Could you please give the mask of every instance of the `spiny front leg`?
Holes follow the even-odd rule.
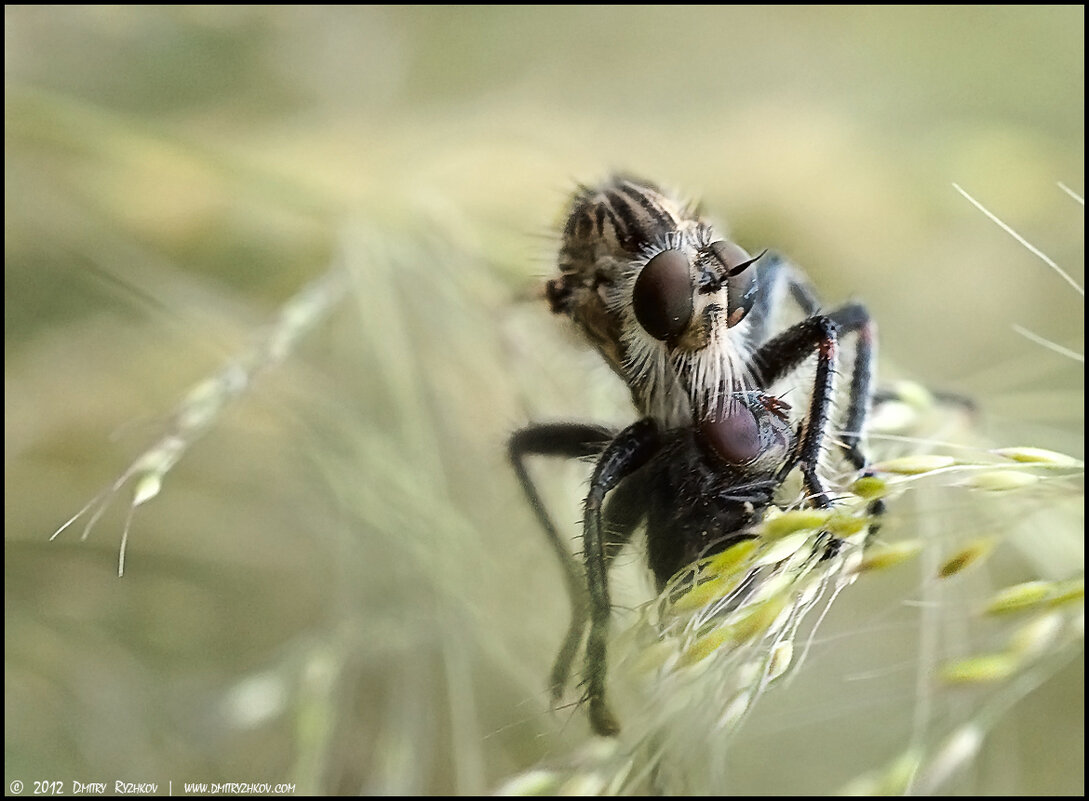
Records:
[[[585,504],[583,527],[584,554],[590,605],[590,625],[587,641],[584,674],[591,726],[599,735],[610,736],[619,732],[619,725],[609,709],[605,694],[607,663],[607,645],[611,607],[608,588],[606,559],[602,529],[602,509],[606,495],[626,477],[642,467],[661,447],[657,423],[648,418],[633,424],[624,430],[609,444],[596,465]]]
[[[566,685],[589,614],[586,582],[583,572],[560,535],[528,471],[525,460],[528,455],[581,458],[595,454],[613,438],[615,432],[598,425],[577,423],[551,423],[532,425],[515,432],[509,441],[508,452],[512,466],[527,498],[562,568],[571,607],[569,625],[550,675],[550,687],[554,702],[560,697]]]
[[[828,314],[841,334],[857,333],[854,364],[852,368],[847,410],[842,437],[842,447],[846,456],[859,471],[865,467],[867,460],[859,445],[871,409],[874,391],[874,373],[877,351],[877,327],[866,308],[858,303],[849,303]]]
[[[796,464],[802,473],[809,500],[813,505],[822,508],[830,506],[829,497],[817,472],[817,468],[829,419],[834,390],[834,382],[837,351],[837,327],[830,317],[816,315],[796,324],[768,342],[754,354],[753,361],[759,373],[762,384],[766,387],[791,372],[807,357],[816,352],[817,358],[813,390],[808,411],[802,426],[794,458],[785,465],[780,478],[784,477]]]

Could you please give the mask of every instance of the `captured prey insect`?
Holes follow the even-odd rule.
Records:
[[[754,257],[733,242],[719,238],[697,209],[640,180],[616,176],[597,186],[580,188],[570,204],[558,259],[560,274],[548,281],[544,290],[553,312],[568,317],[628,386],[640,419],[619,432],[588,423],[533,424],[513,434],[509,444],[510,461],[562,566],[572,605],[571,622],[550,676],[554,698],[561,694],[585,634],[584,683],[591,725],[598,734],[613,735],[620,729],[606,702],[606,653],[611,608],[607,573],[612,557],[641,527],[646,533],[648,563],[660,592],[675,573],[691,563],[746,538],[774,502],[775,493],[795,467],[800,472],[807,505],[823,508],[833,503],[817,468],[828,438],[840,337],[849,334],[856,338],[845,418],[836,442],[851,467],[865,468],[860,438],[871,403],[877,328],[862,304],[850,303],[825,314],[805,277],[789,263],[767,252]],[[568,551],[524,464],[529,455],[596,458],[583,515],[583,566]],[[789,406],[773,394],[772,387],[815,356],[812,389],[800,421],[792,423]],[[789,294],[804,319],[776,333],[769,330]],[[828,535],[828,549],[835,549],[838,540]]]

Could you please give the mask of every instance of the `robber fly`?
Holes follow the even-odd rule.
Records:
[[[613,555],[642,527],[646,533],[648,562],[660,592],[674,574],[695,560],[750,537],[789,473],[799,470],[808,505],[825,508],[833,503],[817,470],[828,436],[840,338],[850,334],[856,338],[845,419],[836,443],[853,468],[866,465],[859,438],[872,401],[877,329],[864,307],[856,302],[822,313],[815,293],[799,270],[767,251],[756,256],[718,235],[697,209],[640,180],[617,175],[598,186],[579,188],[569,207],[558,259],[559,275],[549,280],[544,291],[553,312],[569,318],[627,385],[640,419],[621,431],[584,423],[537,424],[514,433],[508,446],[514,470],[562,565],[573,609],[570,625],[551,675],[554,698],[562,693],[585,632],[584,683],[591,725],[598,734],[613,735],[620,729],[605,700],[606,655],[610,610],[608,568]],[[596,458],[583,510],[583,565],[571,555],[542,502],[524,463],[528,455]],[[787,404],[772,393],[772,385],[795,373],[811,357],[815,357],[811,391],[800,422],[792,423]],[[778,332],[767,330],[789,296],[804,319]]]

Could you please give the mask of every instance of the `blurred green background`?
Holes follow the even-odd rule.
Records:
[[[881,325],[883,377],[909,376],[977,398],[990,440],[1082,453],[1082,368],[1015,333],[1012,324],[1081,351],[1083,297],[955,192],[955,181],[1083,282],[1083,208],[1055,183],[1084,192],[1084,9],[1080,7],[767,8],[637,7],[5,7],[5,15],[5,781],[206,781],[296,782],[300,791],[343,793],[477,793],[586,741],[581,714],[549,713],[544,681],[567,614],[557,571],[505,465],[505,436],[531,419],[631,419],[623,387],[550,318],[533,293],[552,268],[556,225],[572,186],[623,169],[694,195],[750,250],[773,246],[804,266],[829,301],[863,297]],[[166,477],[161,495],[135,512],[125,578],[116,579],[117,546],[132,489],[124,490],[81,544],[77,526],[49,544],[48,536],[157,440],[186,391],[255,344],[291,295],[335,265],[347,268],[353,284],[282,364],[269,364]],[[918,721],[919,698],[897,697],[903,729],[837,684],[819,713],[798,709],[799,725],[771,726],[787,764],[747,760],[726,792],[826,792],[895,756]],[[983,793],[1083,793],[1083,676],[1080,658],[1024,699],[956,790]],[[557,466],[550,497],[574,536],[581,472]],[[1078,548],[1072,560],[1051,558],[1042,575],[1081,568]],[[843,748],[814,747],[815,729]],[[994,517],[1032,514],[1011,503]]]

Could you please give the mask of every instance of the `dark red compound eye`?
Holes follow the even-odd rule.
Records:
[[[692,282],[689,262],[684,254],[676,250],[665,250],[651,258],[637,278],[633,291],[633,308],[637,321],[654,338],[663,341],[674,340],[686,330],[693,313]]]
[[[706,441],[716,453],[727,463],[741,465],[751,462],[762,452],[763,444],[760,428],[754,414],[747,406],[738,403],[729,405],[729,408],[715,417],[700,424],[700,431]]]
[[[749,268],[765,254],[761,253],[755,259],[741,247],[730,241],[722,240],[711,244],[710,249],[714,255],[726,269],[726,281],[728,292],[727,317],[727,326],[732,327],[741,321],[751,309],[755,299],[754,271]]]
[[[727,240],[720,240],[710,244],[710,249],[715,256],[731,275],[740,265],[750,262],[752,258],[749,253],[735,243]]]

